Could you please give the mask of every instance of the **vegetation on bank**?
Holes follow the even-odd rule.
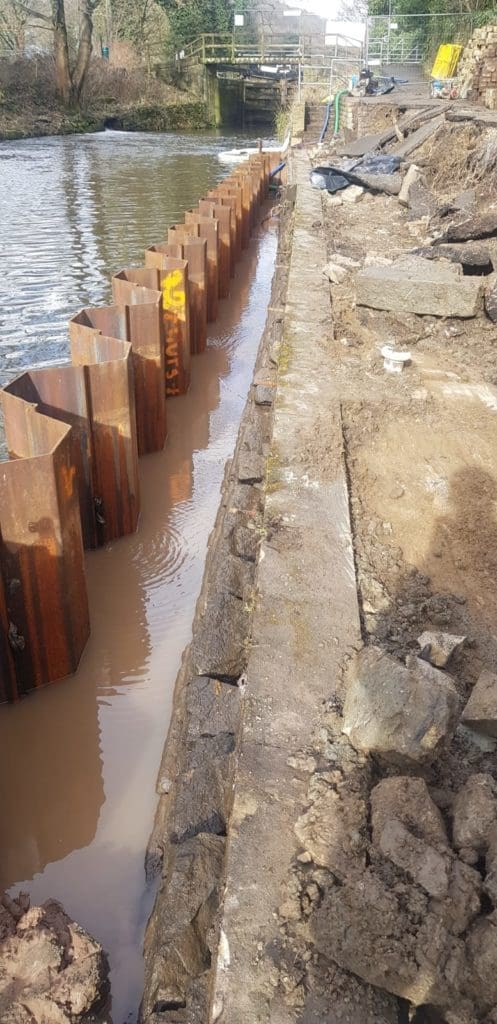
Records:
[[[202,129],[211,126],[206,105],[194,96],[165,83],[139,69],[116,68],[99,58],[92,58],[78,108],[71,109],[61,104],[57,91],[53,59],[49,55],[0,63],[0,140],[97,131],[108,127],[132,131],[162,131]]]
[[[163,80],[174,76],[175,53],[200,32],[226,30],[232,22],[234,8],[228,0],[58,0],[18,0],[0,0],[0,139],[95,130],[106,126],[121,127],[131,130],[170,130],[209,127],[208,111],[198,95],[186,93]]]

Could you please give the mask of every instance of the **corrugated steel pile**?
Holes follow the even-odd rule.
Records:
[[[227,298],[237,259],[249,242],[259,206],[267,192],[271,156],[261,153],[251,157],[185,215],[185,222],[169,229],[167,241],[151,246],[145,253],[145,267],[120,270],[112,279],[114,305],[80,310],[69,322],[71,363],[60,367],[30,370],[17,377],[0,393],[10,460],[0,464],[0,700],[16,700],[23,694],[75,671],[90,632],[83,548],[94,548],[137,530],[140,508],[138,456],[162,450],[166,439],[168,399],[188,392],[192,357],[206,349],[206,323],[216,318],[219,298]]]

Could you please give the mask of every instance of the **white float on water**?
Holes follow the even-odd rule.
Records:
[[[291,136],[289,132],[281,146],[268,147],[264,145],[261,150],[257,147],[250,147],[219,151],[218,156],[219,161],[226,164],[237,163],[247,160],[251,155],[256,155],[260,152],[267,153],[274,153],[283,155],[287,150],[289,146]]]

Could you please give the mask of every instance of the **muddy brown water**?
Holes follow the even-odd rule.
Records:
[[[190,394],[168,403],[169,438],[163,453],[140,459],[142,511],[138,533],[86,556],[92,633],[77,675],[31,695],[16,706],[0,706],[0,889],[28,890],[35,904],[53,896],[102,943],[110,957],[113,1024],[135,1021],[142,987],[141,939],[155,894],[145,883],[144,856],[156,806],[155,781],[171,711],[174,684],[184,647],[188,642],[202,577],[208,537],[216,516],[225,461],[232,452],[266,314],[276,247],[275,231],[262,227],[240,263],[230,300],[220,304],[220,316],[209,332],[209,349],[195,360]],[[109,275],[120,267],[140,263],[144,246],[164,237],[165,229],[225,173],[215,153],[227,140],[193,136],[110,135],[29,141],[0,146],[0,178],[8,185],[0,190],[2,266],[0,281],[0,368],[3,383],[24,367],[67,358],[66,319],[78,306],[110,302]]]

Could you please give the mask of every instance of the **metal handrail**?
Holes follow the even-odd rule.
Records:
[[[300,36],[298,42],[273,42],[279,35],[272,33],[255,43],[243,42],[237,42],[235,31],[231,33],[205,33],[197,39],[183,48],[176,59],[188,64],[194,61],[204,63],[224,61],[231,62],[248,60],[262,62],[266,59],[280,58],[288,62],[300,62],[304,57],[313,58],[312,48],[314,37],[310,35]],[[315,55],[323,58],[325,50]]]

